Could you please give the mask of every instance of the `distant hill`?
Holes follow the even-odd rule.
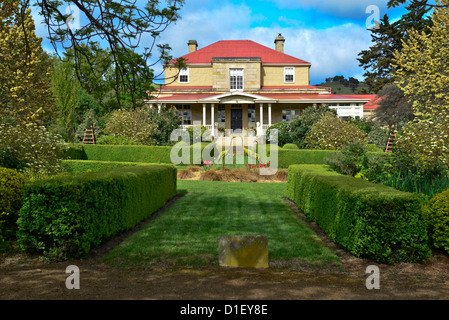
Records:
[[[350,77],[346,79],[342,76],[337,76],[333,77],[327,78],[325,82],[319,84],[315,84],[315,86],[319,86],[328,87],[332,88],[332,93],[345,95],[346,94],[374,94],[369,89],[365,82],[360,81],[354,78]]]

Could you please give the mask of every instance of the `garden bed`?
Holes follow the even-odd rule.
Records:
[[[198,166],[190,166],[186,168],[178,171],[178,179],[185,180],[219,181],[230,182],[287,182],[288,170],[279,170],[273,175],[260,175],[260,170],[256,168],[252,169],[240,168],[235,168],[231,169],[226,167],[222,169],[204,169]]]

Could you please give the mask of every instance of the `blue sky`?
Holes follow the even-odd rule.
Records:
[[[285,38],[285,53],[312,63],[311,72],[311,85],[322,82],[328,77],[338,75],[357,78],[363,80],[363,69],[358,66],[357,56],[359,52],[368,48],[371,44],[370,32],[366,28],[373,23],[369,18],[377,12],[366,9],[374,5],[381,19],[387,13],[392,20],[400,17],[404,12],[403,8],[386,9],[387,0],[242,0],[186,0],[184,7],[180,10],[181,19],[161,34],[158,43],[168,43],[172,48],[172,56],[178,57],[188,53],[187,40],[197,40],[201,48],[220,40],[249,39],[274,49],[274,39],[280,32]],[[39,23],[40,18],[34,15],[37,20],[37,34],[46,38],[46,28]],[[43,46],[49,51],[53,50],[48,41],[44,40]],[[162,70],[161,64],[155,66],[156,74]]]

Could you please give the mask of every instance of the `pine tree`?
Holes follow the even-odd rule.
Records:
[[[402,50],[402,40],[408,38],[409,30],[413,29],[428,32],[430,24],[430,19],[425,16],[431,8],[426,5],[427,0],[414,0],[406,7],[407,11],[398,21],[391,23],[389,18],[386,14],[380,21],[379,28],[375,28],[371,30],[371,34],[373,45],[368,50],[360,51],[358,60],[365,71],[365,81],[372,91],[377,92],[381,90],[386,84],[393,82],[392,74],[395,69],[392,63],[394,52]]]

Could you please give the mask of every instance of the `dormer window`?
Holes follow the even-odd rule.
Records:
[[[294,83],[295,81],[295,68],[293,67],[285,67],[284,70],[284,82],[287,83]]]
[[[182,68],[184,69],[180,69],[179,76],[179,83],[189,83],[189,69],[187,68]]]

